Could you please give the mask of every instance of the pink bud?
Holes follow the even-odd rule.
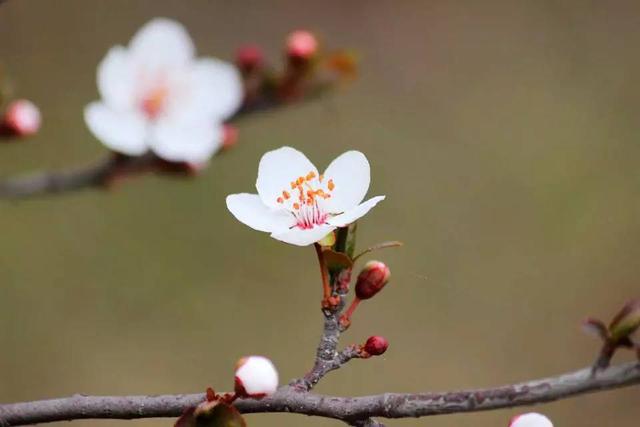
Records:
[[[223,137],[222,148],[226,150],[231,148],[236,145],[238,140],[239,132],[238,128],[232,125],[228,124],[223,124]]]
[[[369,355],[376,356],[381,355],[385,353],[389,345],[388,341],[384,337],[380,336],[370,336],[367,340],[363,348]]]
[[[527,413],[515,416],[510,420],[509,427],[553,427],[552,422],[545,416],[541,414],[531,412],[533,413]]]
[[[311,32],[303,30],[298,30],[293,32],[288,36],[286,44],[286,51],[289,56],[309,60],[317,53],[318,47],[318,42],[315,36]]]
[[[35,104],[28,100],[22,99],[10,102],[4,114],[2,121],[2,126],[9,132],[17,136],[29,136],[34,134],[39,130],[41,123],[41,117],[39,109]]]
[[[261,49],[256,45],[246,45],[239,48],[236,53],[236,64],[242,69],[248,70],[257,68],[262,66],[264,57]]]
[[[247,397],[260,398],[272,394],[277,390],[278,384],[278,374],[272,362],[268,359],[262,356],[247,356],[239,360],[236,365],[235,378],[235,390],[236,394],[242,397]]]
[[[379,292],[387,283],[390,277],[390,270],[385,264],[379,261],[371,261],[367,262],[358,276],[355,289],[357,298],[364,300],[371,298]]]

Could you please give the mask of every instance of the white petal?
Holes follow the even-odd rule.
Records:
[[[326,200],[325,205],[326,209],[332,213],[338,213],[346,211],[356,206],[364,199],[370,184],[370,168],[368,160],[361,152],[355,151],[348,151],[332,161],[324,173],[324,183],[332,179],[335,186],[330,199]]]
[[[185,106],[185,110],[190,110],[201,117],[225,119],[231,116],[240,106],[243,99],[243,85],[239,73],[234,65],[214,58],[207,58],[196,61],[190,73],[192,95],[188,106]]]
[[[166,160],[176,162],[202,163],[208,161],[213,154],[219,149],[222,143],[223,135],[223,127],[213,122],[201,122],[197,123],[179,122],[167,120],[160,120],[155,125],[149,143],[150,148],[160,157]]]
[[[241,193],[227,196],[226,200],[227,208],[239,221],[256,230],[266,232],[282,232],[287,230],[295,224],[295,218],[287,211],[282,209],[278,210],[272,210],[262,203],[260,197],[256,194]]]
[[[84,112],[85,122],[93,134],[106,146],[115,151],[134,156],[140,155],[146,152],[148,148],[145,142],[146,134],[146,125],[145,120],[134,112],[120,112],[113,110],[104,104],[99,102],[94,102],[87,105]]]
[[[111,48],[107,54],[99,64],[97,74],[97,85],[103,101],[112,108],[119,110],[133,108],[134,100],[134,78],[135,74],[129,58],[127,50],[121,46],[116,46]]]
[[[150,68],[163,67],[167,66],[178,67],[186,65],[193,58],[195,50],[191,39],[184,26],[177,22],[166,18],[155,18],[143,26],[134,36],[129,44],[130,52],[132,56],[137,64],[142,64]]]
[[[363,216],[378,203],[383,200],[384,200],[386,196],[376,196],[359,205],[354,208],[347,211],[342,214],[331,217],[327,219],[327,223],[338,227],[343,227],[354,222],[358,219]]]
[[[265,153],[262,157],[260,161],[256,186],[258,193],[265,204],[275,208],[280,207],[276,199],[282,195],[283,190],[290,191],[290,183],[300,177],[306,176],[309,172],[318,173],[316,168],[303,153],[290,147],[283,147],[279,149]]]
[[[243,358],[239,361],[240,366],[235,373],[235,377],[242,385],[246,393],[250,396],[256,395],[258,396],[274,394],[277,389],[279,380],[277,370],[270,360],[262,356],[251,356]]]
[[[509,427],[553,427],[552,422],[545,416],[541,414],[531,412],[533,413],[526,413],[518,416],[513,419],[512,420]]]
[[[299,246],[306,246],[319,241],[336,228],[335,226],[324,224],[325,225],[316,226],[311,229],[302,229],[295,227],[283,232],[275,232],[271,234],[272,237],[283,242]]]

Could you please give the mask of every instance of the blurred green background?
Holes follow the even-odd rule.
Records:
[[[160,394],[232,388],[232,367],[239,356],[260,352],[274,359],[284,382],[310,368],[321,325],[318,307],[321,291],[313,249],[284,245],[237,222],[225,209],[226,194],[253,190],[259,157],[266,151],[288,144],[303,151],[321,167],[348,148],[364,151],[372,163],[371,195],[386,194],[388,198],[360,222],[361,245],[392,239],[405,241],[405,247],[375,254],[390,265],[394,279],[381,296],[361,306],[342,344],[361,342],[372,333],[386,336],[392,345],[384,357],[354,362],[327,377],[318,388],[319,392],[342,395],[484,387],[559,373],[592,363],[599,343],[580,333],[579,322],[587,314],[609,319],[628,297],[639,296],[640,256],[640,86],[640,4],[635,1],[299,1],[11,0],[0,6],[0,60],[11,75],[17,95],[33,99],[43,109],[44,127],[31,141],[0,146],[1,175],[89,163],[107,153],[83,125],[82,107],[96,98],[95,67],[112,44],[126,44],[135,31],[153,16],[168,16],[186,24],[201,54],[231,59],[237,45],[259,41],[274,62],[280,60],[282,40],[290,29],[308,28],[317,32],[329,47],[354,47],[363,55],[361,76],[353,85],[315,102],[252,116],[240,122],[240,142],[234,150],[216,158],[202,177],[190,181],[145,175],[111,192],[90,191],[0,204],[0,402],[56,397],[72,394]],[[638,387],[557,402],[536,409],[549,415],[557,426],[637,425],[640,414]],[[475,414],[390,421],[389,426],[505,426],[518,409]],[[293,415],[249,415],[250,425],[338,426],[338,422]],[[77,421],[73,426],[123,426],[129,421]],[[169,426],[172,419],[136,421],[136,425]],[[628,351],[615,360],[632,360]]]

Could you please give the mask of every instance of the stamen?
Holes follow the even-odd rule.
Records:
[[[335,185],[333,181],[333,179],[329,179],[327,187],[330,190],[328,191],[333,191],[335,187]]]

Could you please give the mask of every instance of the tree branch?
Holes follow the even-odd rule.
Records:
[[[139,157],[129,157],[118,155],[112,155],[93,164],[73,170],[54,172],[43,172],[7,179],[0,182],[0,198],[21,198],[50,193],[55,193],[104,186],[110,178],[118,174],[124,174],[141,171],[151,166],[156,159],[154,155],[149,154]]]
[[[591,376],[591,367],[563,375],[494,388],[437,393],[433,392],[410,394],[389,393],[359,397],[337,397],[299,391],[289,386],[282,387],[275,395],[259,400],[239,400],[235,404],[242,413],[290,412],[337,419],[353,423],[373,417],[400,418],[483,411],[544,403],[574,396],[640,384],[640,365],[635,362],[611,367],[595,376]],[[204,394],[184,395],[136,396],[89,396],[77,395],[66,398],[0,405],[0,424],[11,426],[79,419],[126,419],[164,417],[178,417],[186,408],[197,404],[204,400]]]

